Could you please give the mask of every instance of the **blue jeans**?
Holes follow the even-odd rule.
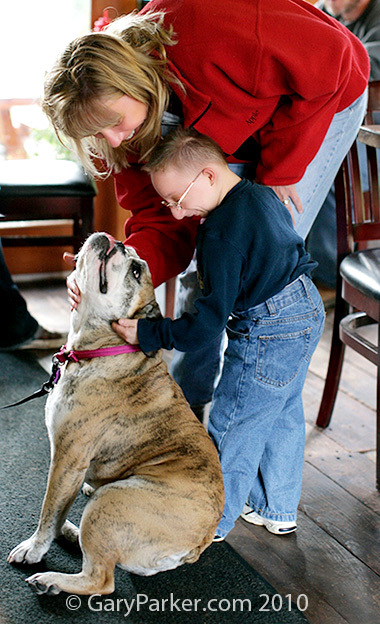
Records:
[[[225,487],[226,501],[223,515],[217,530],[217,535],[225,535],[232,529],[246,502],[261,515],[274,520],[295,521],[301,490],[305,437],[302,391],[312,355],[322,334],[325,316],[323,303],[317,289],[309,277],[303,275],[267,301],[241,313],[232,315],[227,325],[228,345],[225,352],[222,372],[210,409],[209,432],[219,452]]]
[[[303,177],[296,185],[296,189],[301,199],[303,207],[303,214],[295,213],[295,230],[305,239],[333,183],[336,175],[343,160],[357,136],[359,128],[363,121],[366,112],[368,95],[366,91],[350,106],[335,115],[322,144],[318,152],[307,168]]]
[[[302,215],[294,211],[296,231],[305,239],[326,197],[341,163],[356,137],[367,107],[367,89],[350,107],[335,115],[323,142],[317,154],[306,170],[305,174],[296,187],[304,208]],[[220,356],[222,340],[222,336],[201,351],[189,353],[174,352],[171,367],[171,372],[174,378],[181,387],[189,403],[194,406],[204,405],[211,401],[215,385],[215,375],[219,369]],[[196,265],[193,260],[186,272],[179,277],[179,282],[175,313],[177,317],[186,312],[194,312],[193,301],[201,295],[196,273]],[[245,165],[235,165],[230,167],[239,175],[250,177],[249,164],[247,172]]]
[[[38,322],[28,312],[26,303],[13,281],[6,264],[2,249],[1,240],[0,241],[0,299],[1,303],[0,312],[0,348],[6,348],[21,344],[33,337],[38,327]]]

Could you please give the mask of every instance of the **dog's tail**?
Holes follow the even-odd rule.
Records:
[[[200,545],[196,547],[185,555],[181,563],[192,563],[196,562],[199,558],[202,552],[212,543],[215,533],[216,527],[213,527],[212,530],[207,533]]]

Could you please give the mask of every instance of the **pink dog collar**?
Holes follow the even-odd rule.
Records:
[[[62,364],[68,361],[73,361],[77,362],[81,359],[90,359],[98,357],[102,357],[142,351],[138,345],[132,345],[126,344],[112,347],[108,347],[91,350],[73,350],[67,351],[65,345],[53,356]]]

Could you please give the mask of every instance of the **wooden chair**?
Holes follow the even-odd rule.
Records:
[[[2,236],[2,243],[4,247],[59,245],[60,246],[71,246],[76,253],[87,236],[93,232],[93,202],[96,191],[94,184],[76,163],[64,160],[50,160],[27,159],[4,161],[0,163],[0,222],[13,221],[25,221],[70,220],[72,224],[72,234],[65,236],[30,236],[24,235]]]
[[[377,325],[377,334],[380,339],[380,242],[377,248],[366,249],[368,241],[380,241],[380,197],[377,156],[376,147],[380,147],[380,126],[373,126],[373,112],[380,109],[380,82],[370,83],[368,113],[357,139],[366,144],[367,164],[369,180],[369,191],[364,193],[362,189],[357,143],[355,142],[343,163],[335,180],[336,207],[337,213],[337,252],[338,263],[335,312],[330,356],[325,385],[316,424],[324,428],[329,425],[338,389],[343,362],[345,345],[349,346],[376,365],[377,369],[377,438],[376,443],[377,453],[376,486],[380,491],[380,359],[378,346],[380,342],[372,343],[360,334],[360,328],[366,325]],[[354,312],[348,315],[349,305]]]

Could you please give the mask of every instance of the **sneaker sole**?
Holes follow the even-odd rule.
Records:
[[[219,543],[224,541],[225,539],[225,537],[223,536],[218,536],[216,535],[213,539],[213,543]]]
[[[264,525],[267,530],[273,534],[278,535],[283,535],[291,533],[296,531],[297,527],[296,525],[286,528],[276,527],[272,527]]]
[[[244,514],[246,515],[241,514],[241,518],[247,522],[256,526],[264,526],[270,533],[278,535],[282,535],[290,533],[295,532],[297,528],[297,524],[289,527],[284,527],[274,526],[269,523],[267,525],[264,521],[260,521],[256,519],[249,517],[249,514]]]

